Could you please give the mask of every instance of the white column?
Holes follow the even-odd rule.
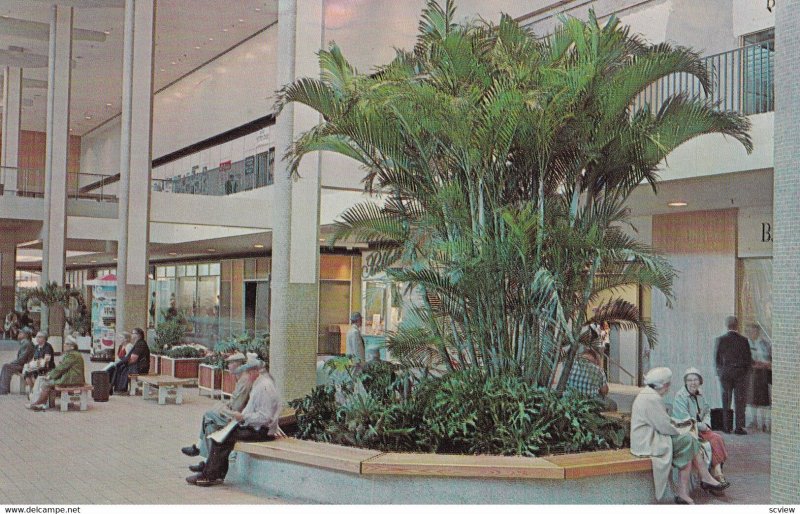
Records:
[[[42,282],[54,282],[63,285],[65,264],[67,163],[68,156],[70,91],[71,75],[73,9],[69,8],[54,6],[51,21],[49,66],[46,168],[45,215],[43,230],[43,257]]]
[[[19,150],[21,114],[22,84],[22,69],[18,67],[5,67],[3,83],[3,113],[2,138],[0,160],[0,166],[4,167],[2,176],[5,191],[17,190],[17,173]]]
[[[15,270],[16,246],[13,241],[9,242],[0,241],[0,313],[7,313],[15,307]]]
[[[319,289],[319,244],[320,162],[318,154],[305,156],[299,171],[300,178],[294,180],[288,177],[285,161],[276,159],[275,190],[273,209],[275,222],[272,234],[272,303],[270,317],[270,368],[284,399],[289,400],[305,394],[314,386],[317,348]],[[279,40],[278,83],[284,85],[304,76],[320,76],[316,53],[321,48],[323,39],[323,0],[304,0],[300,11],[297,0],[279,0],[278,36]],[[281,152],[301,133],[319,123],[319,115],[311,110],[301,106],[289,105],[279,114],[276,125],[276,148]]]
[[[147,319],[149,222],[152,133],[153,59],[156,0],[127,0],[125,8],[122,126],[120,152],[119,220],[120,228],[117,269],[117,327],[121,330],[130,330],[136,327],[145,328]]]

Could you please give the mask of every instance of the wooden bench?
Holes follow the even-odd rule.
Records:
[[[137,380],[142,386],[142,397],[146,400],[156,398],[151,395],[154,388],[157,390],[158,405],[162,405],[166,404],[167,395],[174,396],[176,405],[182,404],[183,398],[183,387],[196,384],[196,379],[180,379],[165,375],[138,375]]]
[[[89,393],[93,391],[93,386],[85,384],[84,385],[64,386],[56,386],[50,391],[49,402],[50,406],[54,408],[55,398],[60,396],[60,408],[61,412],[68,412],[70,401],[79,401],[79,411],[86,411],[88,407],[88,403]]]
[[[142,383],[139,379],[140,376],[159,376],[156,374],[141,375],[134,373],[130,373],[129,376],[128,391],[131,396],[138,396],[142,395],[142,391],[143,387]]]

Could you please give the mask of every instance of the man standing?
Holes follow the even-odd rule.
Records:
[[[353,312],[350,317],[351,326],[346,336],[346,355],[355,356],[356,364],[363,363],[365,362],[365,345],[361,333],[361,328],[363,321],[360,312]]]
[[[10,383],[13,374],[22,372],[24,365],[32,359],[35,351],[31,338],[33,331],[29,326],[23,326],[18,335],[18,339],[20,343],[20,347],[17,354],[16,359],[2,366],[0,373],[0,395],[6,395],[10,393]]]
[[[722,391],[723,425],[725,433],[730,433],[729,408],[730,410],[732,396],[735,395],[735,435],[746,435],[745,427],[745,418],[748,389],[752,364],[752,358],[748,340],[738,332],[738,319],[734,316],[728,316],[725,321],[728,332],[715,340],[715,352],[716,368]]]
[[[205,487],[217,485],[222,483],[228,471],[228,458],[237,441],[265,441],[274,439],[278,430],[278,425],[282,403],[272,378],[268,372],[261,373],[262,363],[249,362],[241,366],[254,382],[247,405],[241,413],[234,413],[232,417],[238,422],[222,442],[217,442],[210,438],[209,457],[201,473],[186,478],[187,483]]]

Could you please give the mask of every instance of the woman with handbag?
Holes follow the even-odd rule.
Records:
[[[711,408],[699,387],[703,384],[703,377],[697,369],[692,367],[687,369],[683,374],[684,385],[676,395],[672,406],[672,419],[681,420],[688,418],[696,421],[699,440],[710,443],[711,449],[711,474],[721,483],[727,483],[722,470],[723,465],[727,458],[727,453],[723,439],[721,435],[711,430],[711,423],[710,416]]]

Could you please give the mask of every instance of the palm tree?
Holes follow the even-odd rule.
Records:
[[[602,305],[589,320],[586,311],[602,291],[633,283],[660,289],[670,301],[674,272],[669,263],[622,231],[628,217],[624,204],[631,191],[644,180],[656,189],[658,163],[677,146],[694,137],[712,133],[730,135],[751,151],[748,119],[736,113],[716,111],[706,100],[677,93],[658,106],[634,107],[634,100],[650,84],[676,72],[695,75],[708,93],[711,87],[708,71],[690,49],[645,44],[613,17],[602,26],[591,12],[588,22],[569,18],[550,36],[540,40],[505,14],[497,25],[481,22],[456,25],[454,2],[430,0],[422,13],[415,49],[399,52],[392,62],[369,75],[357,72],[335,45],[320,53],[321,78],[303,78],[281,89],[279,106],[296,101],[321,112],[324,121],[298,138],[286,153],[294,174],[300,160],[311,151],[331,151],[353,158],[365,168],[365,190],[383,194],[382,202],[363,202],[345,211],[337,225],[337,238],[351,237],[370,244],[381,255],[378,264],[395,280],[421,289],[428,302],[414,307],[387,344],[407,364],[453,369],[475,367],[490,375],[514,372],[542,385],[550,385],[562,348],[568,348],[558,386],[562,391],[589,323],[598,322],[643,330],[652,345],[657,341],[654,327],[640,319],[638,308],[618,298]]]

